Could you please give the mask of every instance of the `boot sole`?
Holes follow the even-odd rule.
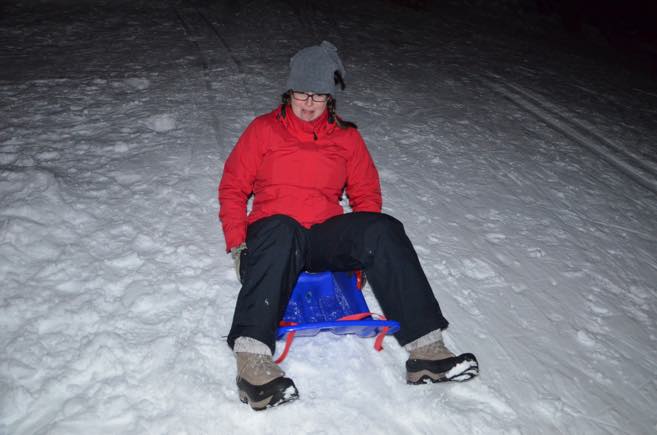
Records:
[[[238,379],[238,386],[239,398],[242,403],[249,404],[253,410],[260,411],[270,407],[274,407],[297,400],[299,397],[298,391],[292,380],[288,378],[278,378],[263,386],[254,386],[250,384],[242,379]]]
[[[462,382],[467,381],[475,377],[479,374],[479,369],[478,362],[473,354],[464,354],[457,357],[454,365],[449,370],[441,371],[433,371],[429,368],[425,368],[415,371],[407,371],[407,383],[417,385],[432,382],[432,383],[453,381],[456,382]],[[425,362],[430,365],[432,362]]]

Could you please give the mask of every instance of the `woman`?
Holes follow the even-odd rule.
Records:
[[[441,331],[449,325],[443,316],[412,245],[399,221],[381,212],[381,192],[378,173],[365,144],[355,125],[339,118],[335,112],[335,96],[339,86],[344,89],[345,70],[334,46],[325,40],[321,45],[304,48],[291,59],[287,88],[282,105],[270,113],[257,117],[244,132],[226,161],[219,189],[220,213],[227,249],[235,257],[242,286],[238,297],[228,343],[237,357],[237,383],[241,400],[258,410],[299,398],[294,384],[272,360],[277,328],[292,289],[300,272],[364,270],[386,317],[398,321],[402,327],[394,336],[410,353],[406,366],[408,384],[466,380],[478,374],[478,363],[473,354],[455,355],[444,347]],[[344,191],[354,212],[345,214],[339,202]],[[247,199],[254,194],[251,212],[247,216]]]

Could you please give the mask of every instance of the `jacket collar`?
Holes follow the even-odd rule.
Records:
[[[298,118],[293,112],[292,108],[288,105],[283,109],[283,104],[276,109],[276,118],[280,120],[289,132],[301,140],[316,140],[321,137],[331,134],[334,130],[336,126],[335,122],[329,124],[328,117],[328,110],[326,110],[316,119],[312,121],[305,121]]]

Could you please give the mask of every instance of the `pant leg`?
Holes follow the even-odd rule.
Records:
[[[255,222],[248,227],[246,243],[247,247],[240,260],[240,273],[242,277],[242,287],[239,293],[235,309],[232,326],[228,338],[228,345],[233,348],[235,339],[240,336],[253,338],[269,346],[273,355],[275,348],[276,331],[285,309],[292,289],[305,264],[306,229],[293,219],[282,215],[275,215]]]
[[[309,234],[308,246],[309,270],[314,271],[327,270],[344,271],[361,269],[365,270],[373,291],[386,317],[399,322],[401,327],[395,336],[402,346],[436,329],[445,329],[449,323],[443,316],[439,305],[423,271],[416,253],[400,222],[387,214],[363,212],[344,214],[330,219],[311,228]]]

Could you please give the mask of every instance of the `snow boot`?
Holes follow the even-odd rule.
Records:
[[[446,348],[442,339],[420,347],[411,351],[409,358],[406,362],[407,378],[407,384],[421,384],[429,382],[462,381],[468,380],[478,375],[479,371],[478,362],[475,356],[470,353],[465,353],[457,356]]]
[[[284,377],[285,373],[273,361],[271,355],[241,352],[236,352],[238,374],[237,379],[240,400],[244,403],[248,403],[253,410],[261,410],[295,400],[299,397],[295,384],[290,378]]]

